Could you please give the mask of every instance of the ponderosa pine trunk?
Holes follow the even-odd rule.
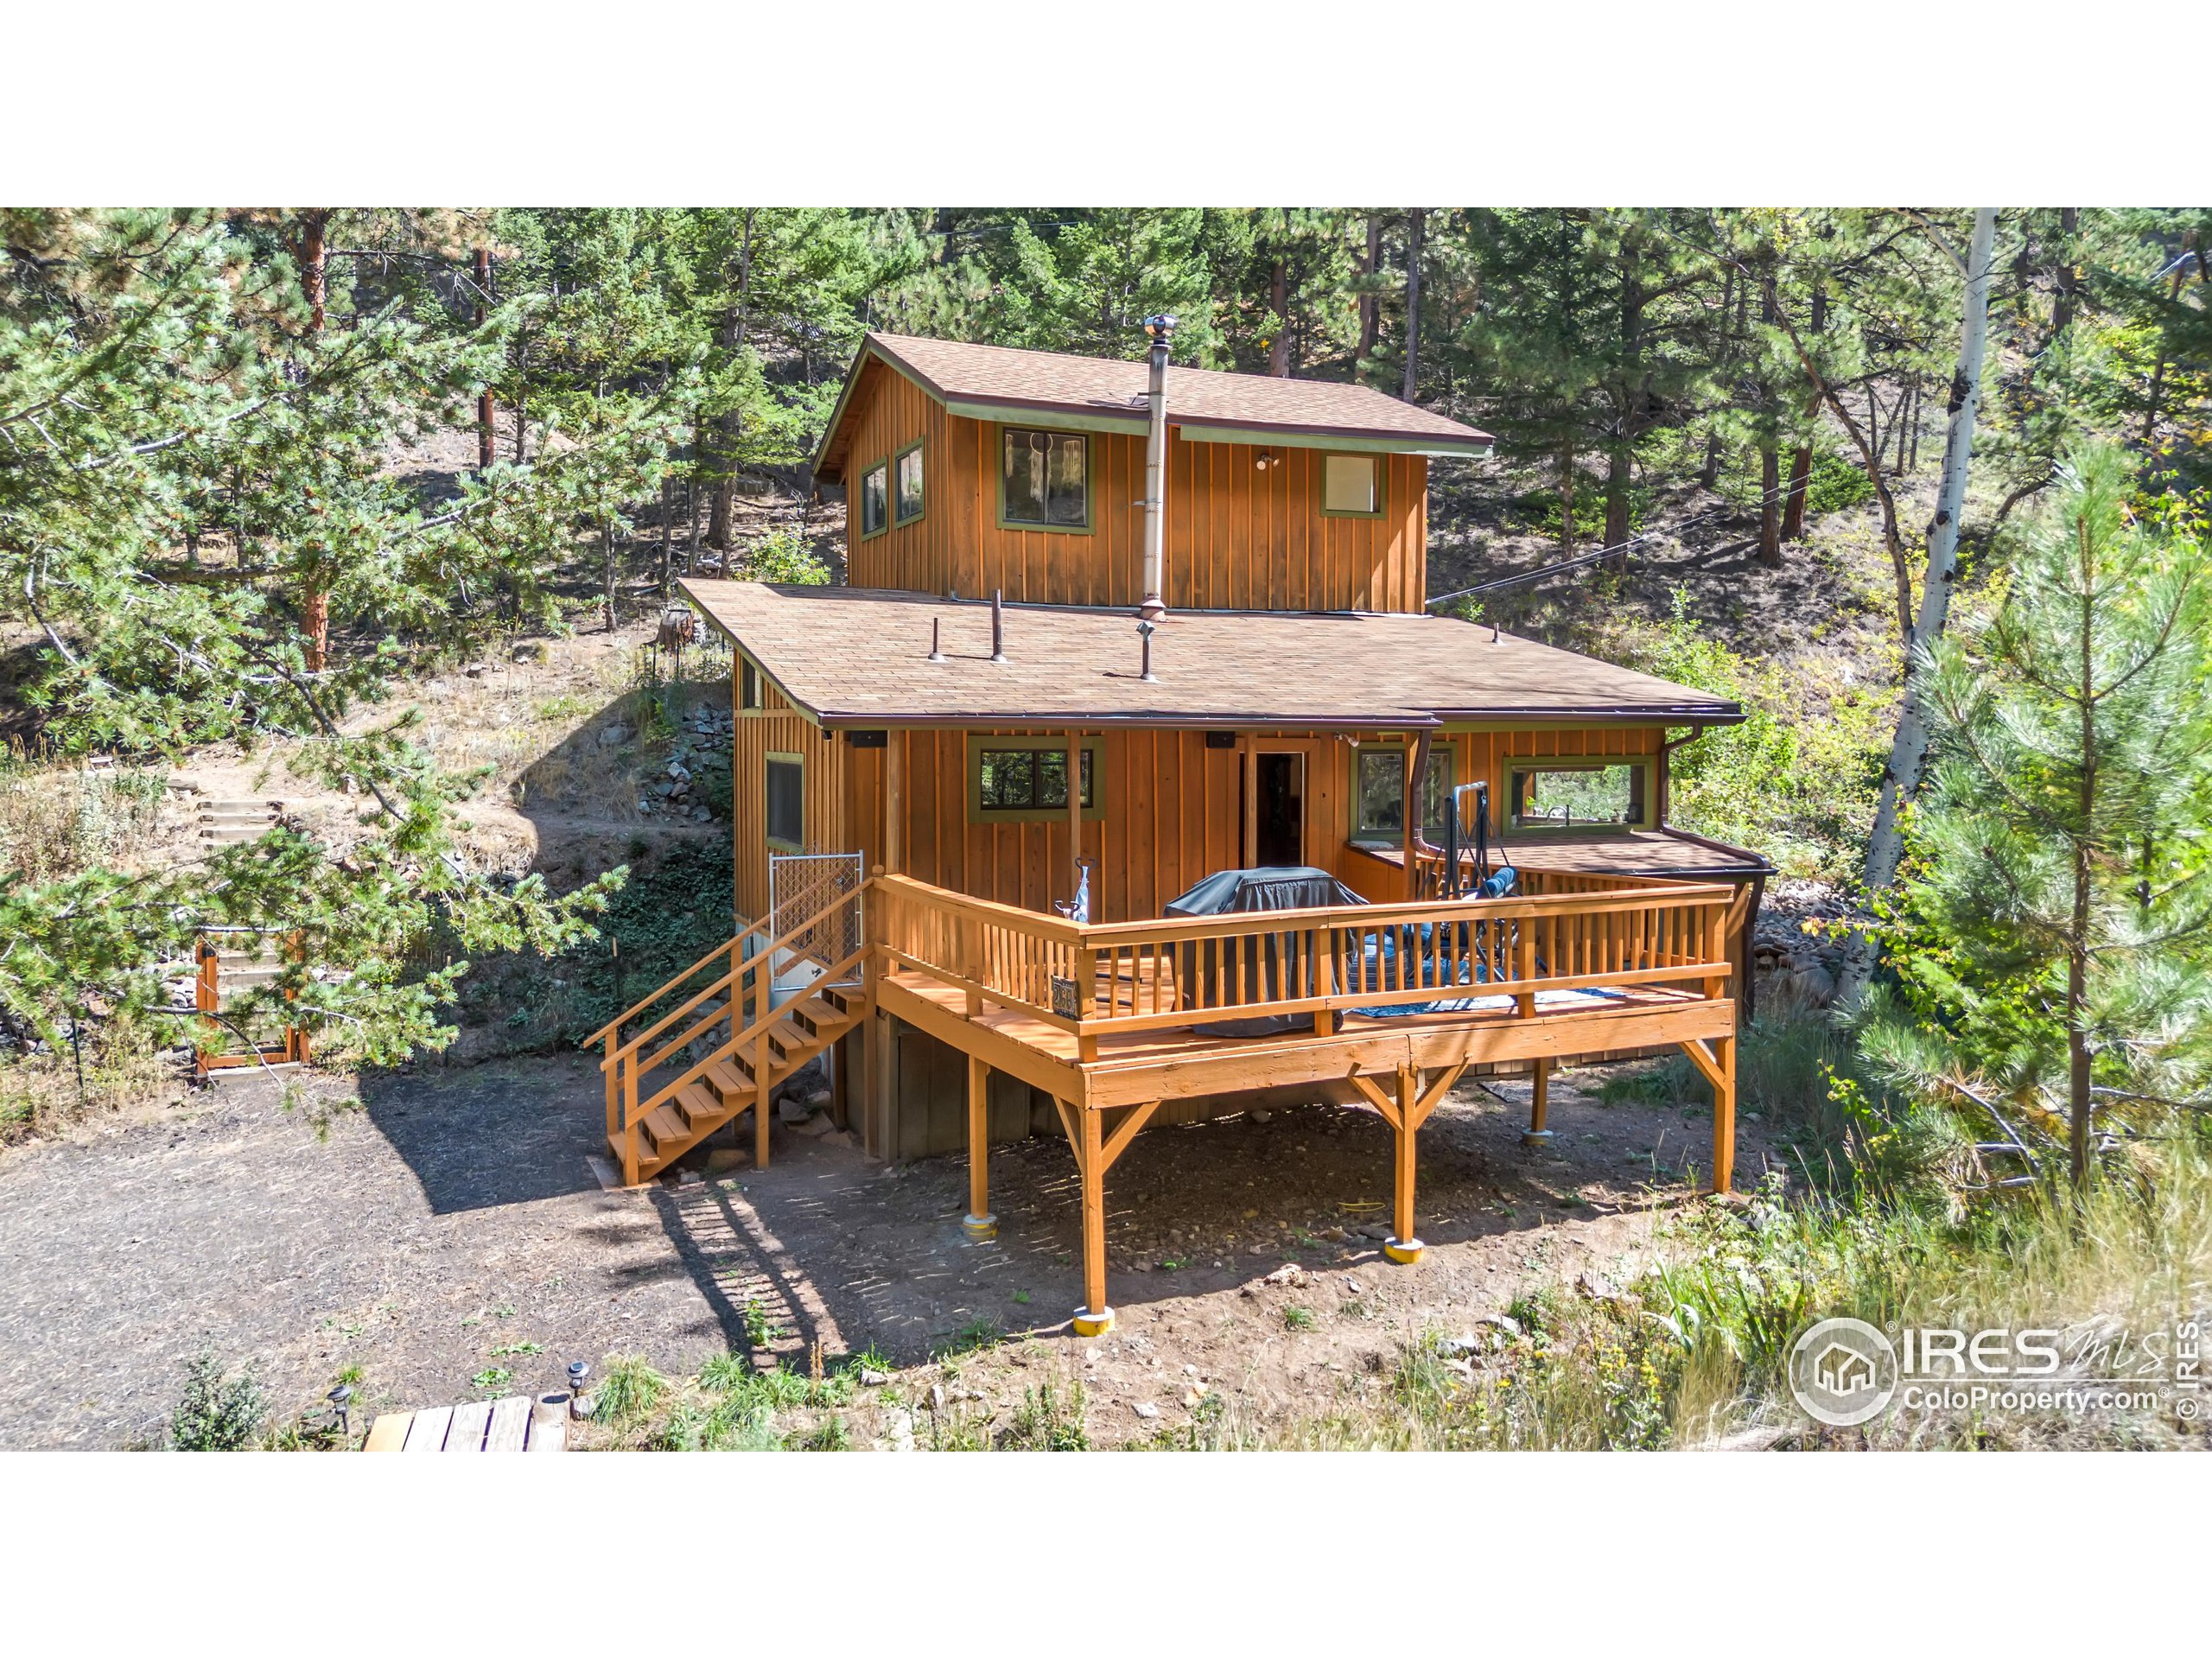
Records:
[[[1373,286],[1382,264],[1382,216],[1370,212],[1365,220],[1365,255],[1363,275],[1369,279],[1362,289],[1358,302],[1359,335],[1356,362],[1363,365],[1373,357],[1379,334],[1379,296]]]
[[[1413,209],[1408,211],[1408,232],[1406,271],[1406,341],[1402,400],[1412,404],[1416,398],[1419,365],[1421,268],[1427,209]]]
[[[1560,454],[1559,487],[1561,508],[1561,523],[1560,546],[1562,556],[1572,556],[1576,537],[1574,520],[1575,474],[1575,444],[1570,436],[1563,445]]]
[[[493,463],[495,454],[495,400],[489,385],[481,389],[478,403],[478,463],[480,471],[488,470]],[[477,292],[474,311],[474,321],[480,329],[486,321],[491,279],[491,261],[488,249],[480,247],[474,251],[474,277]]]
[[[300,233],[296,251],[304,296],[309,309],[309,335],[319,336],[325,326],[327,308],[327,228],[334,209],[308,209],[302,214]],[[329,620],[327,590],[311,575],[304,582],[301,600],[303,664],[308,673],[320,673],[326,669],[328,652]]]
[[[1737,286],[1737,273],[1732,262],[1725,271],[1720,310],[1723,334],[1717,359],[1725,367],[1733,361],[1736,340],[1741,334],[1743,323],[1742,307]],[[1705,456],[1699,480],[1700,489],[1710,492],[1716,487],[1723,453],[1718,421],[1707,427]],[[1729,318],[1732,302],[1737,313],[1732,328]]]
[[[1802,539],[1805,529],[1813,450],[1809,442],[1802,444],[1793,452],[1785,508],[1780,537],[1786,543]],[[1816,336],[1824,332],[1827,305],[1825,285],[1815,285],[1811,303],[1808,332]],[[1808,401],[1805,418],[1809,423],[1817,415],[1822,401],[1817,388]]]
[[[1778,434],[1772,429],[1777,399],[1772,385],[1763,385],[1760,389],[1764,429],[1759,442],[1760,467],[1759,530],[1756,554],[1758,563],[1772,568],[1782,565]],[[1775,282],[1770,269],[1763,278],[1761,292],[1761,321],[1770,326],[1777,322],[1777,303]]]
[[[1967,483],[1986,343],[1988,297],[1994,238],[1995,209],[1976,209],[1970,249],[1963,262],[1965,285],[1961,346],[1948,397],[1945,449],[1933,517],[1927,535],[1928,555],[1916,619],[1906,643],[1907,673],[1898,724],[1883,776],[1877,812],[1862,869],[1862,887],[1868,896],[1891,887],[1902,857],[1901,805],[1917,789],[1924,770],[1929,738],[1921,657],[1944,632],[1956,571],[1959,531]],[[1838,1006],[1848,1009],[1862,997],[1872,975],[1877,953],[1874,936],[1862,930],[1851,935],[1839,981]]]
[[[1290,374],[1290,325],[1287,309],[1287,276],[1286,262],[1279,257],[1271,263],[1270,302],[1274,321],[1269,349],[1268,373],[1275,378],[1287,378]]]
[[[734,408],[718,416],[713,423],[714,438],[708,543],[725,555],[725,575],[734,525],[734,482],[741,416]],[[716,338],[728,359],[733,361],[746,344],[753,214],[747,209],[742,223],[736,302],[723,311]]]

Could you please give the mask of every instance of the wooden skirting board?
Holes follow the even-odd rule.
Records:
[[[363,1449],[371,1452],[557,1452],[565,1450],[569,1395],[563,1392],[546,1395],[536,1402],[526,1396],[511,1396],[494,1402],[474,1402],[408,1413],[381,1414],[375,1419]]]

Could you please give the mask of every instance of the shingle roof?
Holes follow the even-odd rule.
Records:
[[[846,397],[871,353],[889,361],[946,404],[1129,421],[1142,429],[1149,374],[1147,364],[871,332],[868,334],[823,446],[819,464],[834,470]],[[1483,453],[1492,442],[1489,434],[1370,388],[1342,383],[1203,370],[1170,365],[1166,389],[1169,420],[1197,437],[1206,429],[1382,441],[1413,452]]]
[[[1084,724],[1406,729],[1466,720],[1547,719],[1726,723],[1742,718],[1737,704],[1603,662],[1453,619],[1414,614],[1184,611],[1169,614],[1153,642],[1154,683],[1140,678],[1140,638],[1128,612],[1051,606],[1007,606],[1004,664],[990,662],[990,605],[891,591],[686,579],[683,588],[717,626],[734,638],[785,695],[830,728],[914,724],[982,726]],[[933,623],[947,661],[929,663]]]

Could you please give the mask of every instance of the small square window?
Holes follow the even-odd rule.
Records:
[[[1373,455],[1328,454],[1323,460],[1323,509],[1325,513],[1375,516],[1381,511],[1378,461]]]
[[[861,532],[863,537],[880,533],[887,528],[888,503],[889,470],[887,463],[879,462],[862,473],[860,488],[860,508]]]
[[[903,524],[922,518],[924,513],[924,449],[918,443],[901,453],[895,461],[893,517],[896,523]]]
[[[1050,529],[1088,529],[1090,522],[1088,501],[1088,440],[1080,435],[1007,428],[1002,429],[1001,518],[1006,524]]]
[[[1406,750],[1366,746],[1358,750],[1353,840],[1395,844],[1403,841]],[[1421,791],[1423,832],[1431,841],[1441,841],[1454,779],[1454,752],[1440,743],[1432,747]]]
[[[804,840],[804,765],[798,757],[770,755],[766,761],[766,838],[770,843],[795,849],[803,849]]]

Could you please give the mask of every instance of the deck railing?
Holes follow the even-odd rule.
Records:
[[[1012,1007],[1078,1036],[1087,1057],[1099,1038],[1117,1033],[1179,1027],[1230,1027],[1218,1035],[1262,1034],[1258,1022],[1310,1020],[1317,1031],[1332,1030],[1342,1014],[1365,1011],[1500,1011],[1528,1016],[1548,994],[1671,985],[1708,998],[1726,995],[1732,887],[1671,881],[1498,899],[1426,901],[1085,925],[968,897],[900,876],[878,876],[877,941],[888,961],[962,991],[972,1015],[988,1004]]]

